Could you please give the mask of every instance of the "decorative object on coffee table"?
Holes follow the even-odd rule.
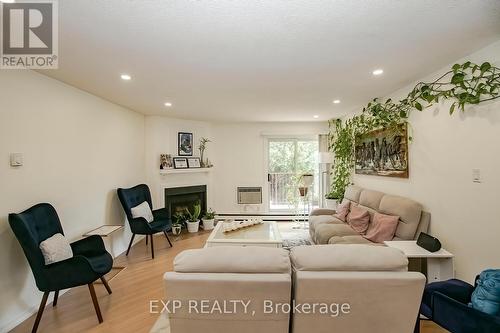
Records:
[[[224,233],[226,233],[234,231],[238,231],[238,230],[254,226],[261,224],[263,224],[263,222],[262,218],[258,219],[259,218],[251,218],[253,219],[248,219],[243,221],[223,222],[223,224],[222,228]]]
[[[263,221],[261,224],[227,233],[223,232],[223,222],[218,223],[210,235],[206,243],[206,247],[221,246],[250,246],[273,247],[282,248],[282,238],[276,222],[274,221]]]
[[[179,132],[178,135],[178,155],[181,156],[192,156],[193,154],[193,134],[191,133],[183,132]]]
[[[175,157],[173,160],[174,168],[177,169],[186,169],[189,167],[188,164],[187,159],[182,157]]]
[[[191,168],[201,168],[201,165],[200,158],[196,157],[191,157],[187,158],[188,167]]]

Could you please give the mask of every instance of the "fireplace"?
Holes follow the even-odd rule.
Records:
[[[167,211],[170,218],[177,212],[185,213],[185,210],[188,209],[192,212],[195,204],[199,202],[201,205],[201,209],[202,215],[207,209],[207,196],[206,185],[200,185],[196,186],[179,187],[169,188],[165,188],[165,207]]]

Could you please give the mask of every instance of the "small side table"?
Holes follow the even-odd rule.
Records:
[[[433,282],[442,281],[454,278],[454,268],[453,259],[454,255],[443,248],[436,252],[430,252],[421,247],[416,244],[416,241],[384,241],[385,245],[401,250],[406,256],[408,258],[413,258],[426,259],[427,263],[427,283]]]
[[[108,237],[113,233],[123,228],[123,225],[104,225],[100,227],[99,227],[88,232],[82,235],[84,237],[88,237],[94,235],[100,236],[104,238]],[[107,275],[111,275],[106,280],[110,281],[126,268],[126,266],[113,266],[111,270]],[[100,279],[99,281],[94,282],[97,283],[101,283]]]

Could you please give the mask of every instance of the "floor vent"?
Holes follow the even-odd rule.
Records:
[[[262,187],[238,187],[237,190],[237,194],[238,204],[262,204]]]

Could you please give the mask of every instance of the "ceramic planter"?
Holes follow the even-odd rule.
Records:
[[[181,225],[175,225],[173,226],[172,227],[172,234],[176,236],[177,236],[181,233],[181,229],[182,229]]]
[[[337,209],[338,202],[337,199],[325,199],[325,202],[326,208],[333,209]]]
[[[203,219],[203,229],[206,230],[212,230],[214,227],[214,221],[216,220],[212,219]]]
[[[194,233],[198,232],[199,228],[199,224],[200,222],[199,220],[195,222],[187,221],[186,222],[189,234],[190,233]]]

